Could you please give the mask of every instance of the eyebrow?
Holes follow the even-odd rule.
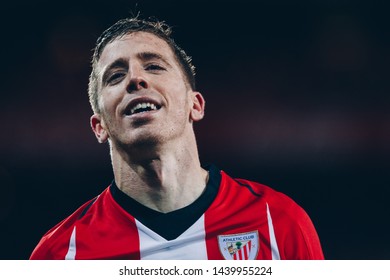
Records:
[[[153,52],[141,52],[137,54],[137,58],[144,61],[149,61],[155,59],[160,60],[164,63],[171,67],[171,64],[161,55],[157,53]]]

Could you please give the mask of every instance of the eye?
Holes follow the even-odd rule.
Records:
[[[125,75],[125,73],[121,72],[117,72],[115,73],[114,73],[110,76],[108,77],[107,82],[109,84],[113,85],[119,83]]]
[[[145,70],[153,72],[165,71],[166,69],[166,68],[156,63],[152,63],[150,64],[149,64],[145,66]]]

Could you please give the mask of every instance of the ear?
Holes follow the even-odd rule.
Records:
[[[108,138],[108,133],[103,120],[100,114],[95,114],[91,116],[90,120],[90,124],[93,131],[99,143],[103,143],[107,142]]]
[[[193,121],[199,121],[202,119],[203,119],[205,111],[205,101],[201,93],[199,92],[191,92],[192,104],[192,106],[190,110],[190,119]]]

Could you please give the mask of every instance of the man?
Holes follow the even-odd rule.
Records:
[[[32,259],[323,259],[322,249],[312,222],[303,209],[286,196],[264,185],[241,179],[234,179],[214,166],[202,167],[199,159],[193,124],[204,117],[205,101],[201,93],[195,90],[194,68],[189,57],[170,37],[171,30],[164,22],[146,21],[136,17],[119,21],[102,33],[98,40],[93,57],[89,88],[89,95],[94,114],[89,121],[99,143],[109,143],[114,175],[113,183],[97,197],[86,203],[66,219],[45,234],[31,255]]]

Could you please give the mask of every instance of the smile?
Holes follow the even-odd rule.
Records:
[[[129,107],[126,111],[126,115],[132,115],[145,112],[154,111],[160,109],[160,106],[150,102],[139,102],[141,103],[137,103],[132,106]]]

